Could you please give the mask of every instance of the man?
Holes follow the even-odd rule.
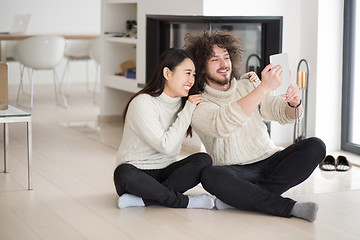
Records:
[[[264,124],[263,120],[277,121],[281,124],[292,123],[302,114],[300,91],[296,85],[291,85],[284,95],[275,97],[273,92],[282,82],[282,66],[267,65],[261,73],[261,81],[254,81],[258,78],[255,73],[249,73],[240,77],[239,71],[242,51],[240,38],[228,32],[219,32],[211,33],[205,32],[195,37],[188,33],[185,39],[187,50],[194,56],[198,70],[197,83],[205,102],[198,105],[192,116],[192,126],[204,144],[208,153],[212,156],[214,165],[205,169],[202,174],[201,181],[203,186],[207,191],[216,196],[216,208],[223,209],[234,207],[245,210],[251,210],[284,217],[296,217],[305,219],[312,222],[316,219],[318,204],[313,202],[298,202],[281,196],[285,191],[307,179],[319,163],[324,157],[326,152],[324,143],[319,138],[311,138],[300,141],[284,149],[277,146],[271,141]]]

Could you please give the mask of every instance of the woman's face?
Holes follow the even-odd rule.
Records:
[[[188,96],[188,92],[193,85],[195,80],[195,66],[191,59],[187,58],[176,67],[173,71],[166,67],[163,70],[163,74],[166,80],[165,85],[164,91],[168,96],[173,97],[184,97]]]

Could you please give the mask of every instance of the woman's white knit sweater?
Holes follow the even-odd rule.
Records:
[[[219,91],[207,85],[205,87],[203,95],[205,102],[198,105],[193,114],[192,123],[192,127],[199,136],[205,146],[208,153],[212,156],[214,165],[248,164],[262,160],[272,155],[276,152],[283,149],[274,145],[270,138],[263,120],[277,121],[281,124],[295,122],[286,115],[286,110],[287,102],[280,97],[274,97],[273,93],[269,93],[262,101],[257,108],[251,115],[247,115],[237,103],[236,101],[245,96],[256,88],[259,83],[251,83],[245,74],[238,80],[232,80],[230,89],[226,91]]]
[[[140,94],[131,101],[127,112],[122,141],[118,150],[117,157],[117,166],[123,163],[128,163],[133,165],[140,169],[161,169],[166,167],[177,160],[177,156],[181,149],[181,146],[191,121],[192,114],[196,106],[188,101],[186,103],[183,109],[179,111],[181,107],[181,97],[174,98],[170,97],[163,92],[159,97],[153,97],[147,94]]]

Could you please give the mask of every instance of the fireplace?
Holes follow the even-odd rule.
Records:
[[[151,76],[155,67],[159,54],[169,47],[175,47],[182,48],[184,45],[184,37],[187,32],[193,33],[217,30],[225,30],[230,31],[242,37],[244,41],[245,50],[243,57],[243,62],[241,68],[244,73],[251,70],[256,72],[260,75],[261,70],[269,63],[269,56],[273,54],[281,52],[282,40],[282,17],[220,17],[198,16],[178,16],[156,15],[147,15],[146,48],[146,79],[148,80]]]

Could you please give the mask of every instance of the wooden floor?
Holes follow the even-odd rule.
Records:
[[[289,219],[238,210],[205,210],[171,209],[157,206],[145,208],[129,208],[121,210],[117,208],[117,196],[114,189],[112,179],[116,150],[105,141],[119,141],[119,131],[109,131],[113,126],[101,126],[96,128],[99,140],[71,127],[65,127],[64,123],[96,122],[99,108],[92,103],[92,95],[86,91],[85,85],[72,85],[67,110],[57,106],[54,99],[52,86],[40,85],[35,87],[35,98],[34,107],[31,111],[33,122],[33,191],[27,191],[25,124],[15,123],[9,125],[8,167],[9,173],[0,173],[0,240],[23,239],[29,240],[42,239],[51,240],[62,239],[73,240],[90,239],[94,240],[105,239],[205,239],[311,239],[360,239],[360,170],[356,166],[347,172],[324,172],[317,169],[307,181],[284,194],[300,201],[316,201],[320,207],[317,220],[313,223],[294,218]],[[351,161],[360,163],[360,156],[337,152],[327,154],[345,154]],[[10,102],[14,104],[16,88],[10,87]],[[205,190],[198,186],[188,192],[199,194]],[[0,153],[3,154],[3,142],[1,133]],[[4,166],[0,164],[0,171]]]

